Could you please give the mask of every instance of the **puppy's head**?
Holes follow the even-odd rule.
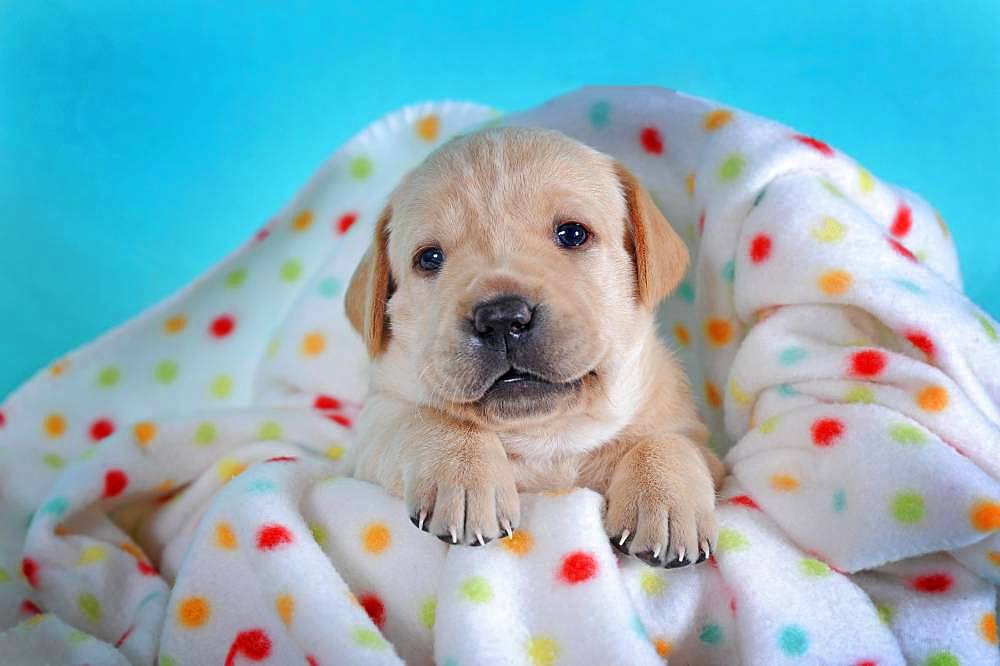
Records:
[[[530,129],[496,129],[456,138],[438,150],[401,182],[378,221],[373,242],[354,275],[346,295],[347,314],[377,361],[379,383],[410,399],[442,409],[458,417],[502,430],[582,412],[607,398],[628,350],[647,334],[652,311],[682,277],[687,267],[687,249],[631,173],[609,157],[553,131]]]

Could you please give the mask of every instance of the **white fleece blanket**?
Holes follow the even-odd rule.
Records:
[[[417,105],[382,119],[339,150],[295,200],[240,250],[180,294],[43,371],[5,401],[0,412],[0,630],[0,663],[201,665],[422,663],[555,665],[688,663],[997,664],[996,587],[1000,576],[1000,327],[963,296],[954,251],[943,221],[919,197],[886,184],[828,144],[751,115],[661,88],[588,88],[506,119],[481,106],[449,103]],[[731,473],[720,498],[718,551],[709,563],[668,572],[614,554],[601,526],[602,498],[585,489],[523,498],[523,530],[481,549],[451,548],[411,527],[401,502],[372,486],[337,475],[365,389],[363,347],[342,316],[343,289],[369,238],[374,217],[401,174],[449,136],[493,122],[557,128],[619,158],[641,178],[690,246],[695,267],[661,313],[662,331],[686,364]]]

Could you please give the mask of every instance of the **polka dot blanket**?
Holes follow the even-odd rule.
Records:
[[[377,122],[338,151],[294,200],[241,249],[173,298],[48,367],[7,399],[0,413],[0,628],[0,664],[444,664],[767,664],[997,664],[996,586],[1000,576],[1000,326],[965,298],[946,225],[923,200],[880,180],[827,143],[737,110],[658,88],[586,88],[519,115],[503,116],[481,106],[444,102],[410,107]],[[602,498],[582,489],[523,498],[523,530],[483,548],[450,547],[413,528],[399,499],[344,475],[353,422],[366,391],[364,348],[343,317],[343,288],[369,240],[374,218],[398,178],[451,135],[495,123],[554,127],[619,158],[639,175],[691,248],[694,269],[659,314],[663,333],[685,363],[730,473],[720,496],[718,550],[706,564],[668,571],[616,556],[601,526]]]

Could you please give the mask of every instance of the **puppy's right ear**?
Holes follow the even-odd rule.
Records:
[[[345,308],[347,316],[354,329],[359,333],[365,342],[370,357],[375,358],[383,352],[388,342],[390,333],[386,305],[394,290],[387,257],[388,225],[391,215],[391,207],[386,205],[375,226],[375,232],[372,242],[352,276],[345,297]]]

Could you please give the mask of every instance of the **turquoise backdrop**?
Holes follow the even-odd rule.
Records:
[[[957,239],[969,294],[996,317],[1000,316],[1000,240],[996,201],[1000,185],[1000,5],[996,0],[831,2],[652,2],[504,3],[354,3],[271,1],[4,0],[0,13],[0,397],[54,358],[172,293],[248,237],[298,189],[328,154],[367,123],[403,105],[427,99],[462,98],[516,111],[587,83],[656,84],[707,97],[785,122],[853,155],[881,177],[920,192],[940,209]]]

